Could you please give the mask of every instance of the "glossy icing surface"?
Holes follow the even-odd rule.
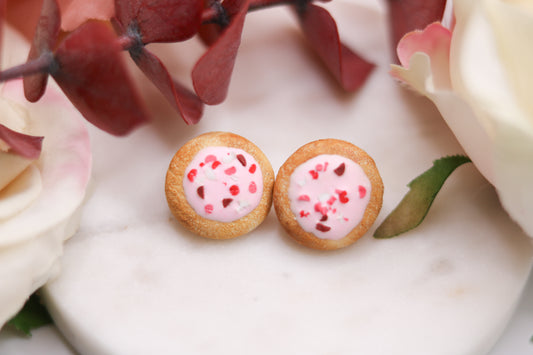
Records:
[[[258,163],[249,153],[237,148],[215,146],[205,148],[198,152],[186,169],[186,175],[183,180],[183,186],[187,200],[196,213],[205,218],[222,222],[232,222],[251,212],[260,202],[263,190],[263,184],[262,173]]]
[[[319,238],[336,240],[344,237],[355,227],[359,224],[362,219],[370,198],[371,183],[361,167],[353,161],[340,155],[323,154],[310,159],[297,167],[291,176],[289,188],[289,197],[291,209],[301,227],[307,232],[312,233]]]

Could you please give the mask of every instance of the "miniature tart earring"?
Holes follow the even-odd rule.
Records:
[[[274,173],[270,163],[261,150],[251,142],[239,135],[223,132],[213,132],[201,135],[191,140],[179,149],[171,161],[166,175],[165,192],[169,208],[179,222],[191,231],[201,236],[214,239],[227,239],[236,237],[249,232],[263,222],[270,210],[272,202],[272,192],[274,181]]]
[[[290,236],[303,245],[319,250],[331,250],[348,246],[363,236],[374,222],[382,206],[383,183],[373,159],[363,150],[348,142],[334,139],[323,139],[306,144],[289,157],[280,169],[276,178],[273,197],[275,211],[280,222]]]

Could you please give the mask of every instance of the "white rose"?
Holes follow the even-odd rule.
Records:
[[[62,94],[55,87],[49,87],[44,97],[37,104],[28,104],[24,98],[21,81],[13,81],[0,88],[0,124],[15,132],[44,137],[41,152],[37,160],[24,158],[14,152],[6,142],[0,139],[0,327],[15,314],[33,292],[57,274],[59,257],[62,253],[64,241],[72,235],[78,226],[79,218],[79,208],[84,198],[90,174],[91,156],[88,133],[83,119]],[[22,39],[18,37],[12,40],[8,39],[6,45],[20,46]]]
[[[455,25],[450,30],[437,23],[430,25],[424,31],[407,34],[398,45],[398,53],[403,67],[393,65],[392,74],[432,100],[463,147],[481,173],[494,185],[505,209],[529,236],[533,237],[533,49],[531,42],[533,36],[533,0],[454,0]]]

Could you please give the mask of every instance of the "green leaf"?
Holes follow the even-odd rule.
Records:
[[[467,156],[461,155],[455,155],[442,158],[433,162],[433,166],[408,184],[410,190],[398,205],[377,229],[374,234],[374,238],[390,238],[410,230],[416,227],[423,221],[429,210],[436,196],[446,180],[455,169],[460,166],[471,161]]]
[[[37,293],[33,293],[25,304],[21,311],[8,322],[9,325],[28,336],[31,336],[31,330],[49,324],[53,322],[48,312],[42,303]]]

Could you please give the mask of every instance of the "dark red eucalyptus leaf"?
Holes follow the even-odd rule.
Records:
[[[192,72],[192,78],[194,87],[196,92],[203,102],[210,105],[215,105],[221,103],[226,98],[237,53],[241,40],[241,35],[250,0],[230,0],[225,2],[225,6],[234,14],[224,32],[199,60],[195,65]]]
[[[187,124],[194,124],[198,122],[202,116],[203,112],[203,103],[195,94],[174,80],[172,78],[166,68],[159,59],[145,48],[141,48],[138,52],[133,53],[132,57],[137,65],[162,93],[171,104],[181,115]]]
[[[56,44],[58,38],[61,22],[59,7],[56,0],[44,0],[42,6],[41,15],[38,22],[30,51],[28,57],[28,61],[35,60],[43,55],[50,55]],[[32,75],[25,76],[23,80],[25,98],[31,102],[35,102],[39,100],[45,92],[48,76],[48,72],[43,72]]]
[[[213,23],[206,23],[208,24],[204,24],[199,27],[198,34],[200,38],[205,45],[210,46],[216,42],[216,41],[220,36],[223,31],[223,29],[219,24]]]
[[[125,30],[133,29],[134,33],[139,34],[143,43],[160,42],[172,42],[185,40],[196,34],[197,30],[200,25],[203,6],[203,2],[198,0],[115,0],[115,16]]]
[[[2,48],[3,33],[4,21],[5,23],[7,8],[6,10],[7,3],[6,5],[7,0],[0,0],[0,57],[1,55],[1,50],[3,47]]]
[[[10,148],[13,152],[23,157],[30,159],[36,159],[39,157],[42,147],[43,137],[26,135],[12,130],[5,126],[0,123],[0,140],[4,141]]]
[[[57,48],[56,55],[58,70],[52,75],[69,99],[85,118],[99,128],[114,135],[125,135],[133,129],[148,120],[145,108],[140,99],[126,68],[115,33],[107,22],[88,21],[66,37]]]
[[[305,35],[311,46],[325,64],[329,70],[345,90],[350,91],[354,91],[358,89],[362,86],[373,69],[375,65],[367,61],[344,45],[340,40],[336,24],[330,13],[323,8],[309,3],[304,8],[297,12],[300,22],[301,27]]]
[[[388,0],[389,10],[389,19],[391,24],[393,53],[396,53],[396,47],[401,38],[407,33],[416,30],[422,30],[431,23],[442,20],[446,4],[446,0]]]

